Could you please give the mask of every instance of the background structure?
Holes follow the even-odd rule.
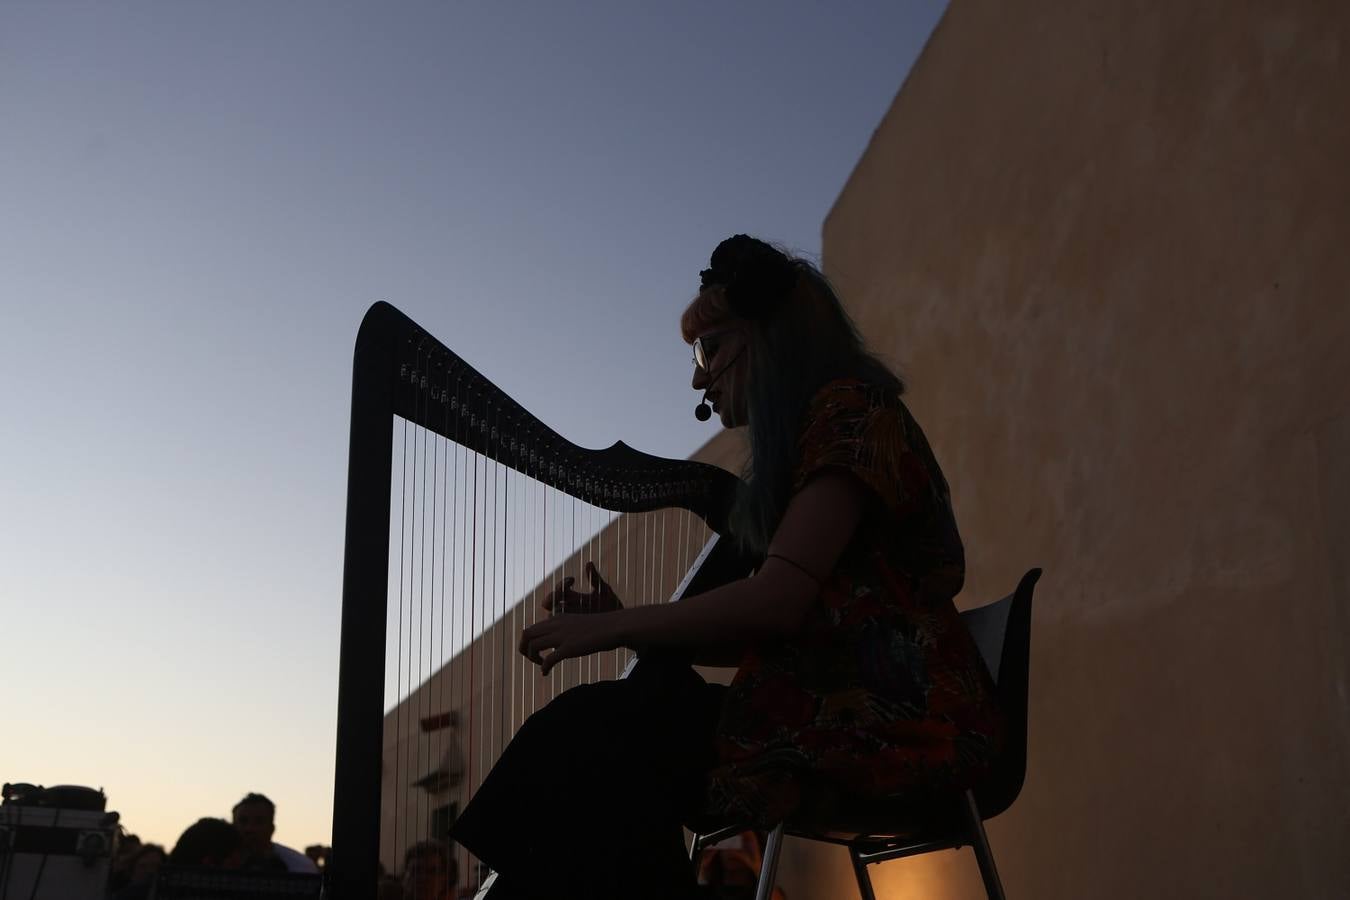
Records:
[[[970,565],[962,606],[1002,596],[1031,565],[1043,566],[1033,631],[1029,772],[1021,800],[989,830],[1009,895],[1068,898],[1346,896],[1350,886],[1350,632],[1350,328],[1350,166],[1350,7],[1321,1],[1167,3],[958,0],[951,5],[824,225],[824,260],[868,338],[897,359],[913,381],[912,405],[950,479]],[[965,851],[880,867],[881,896],[978,897],[975,861]]]

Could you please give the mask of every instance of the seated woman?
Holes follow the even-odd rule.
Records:
[[[966,787],[980,776],[1001,747],[1003,726],[992,683],[952,602],[964,580],[964,556],[946,483],[922,431],[901,399],[905,384],[867,351],[828,282],[811,264],[741,234],[720,243],[680,326],[695,351],[694,389],[703,391],[726,428],[748,426],[750,457],[730,519],[732,538],[762,563],[753,575],[677,603],[623,607],[590,563],[591,593],[576,593],[570,581],[545,603],[565,610],[524,629],[519,649],[545,673],[562,660],[626,646],[641,656],[630,678],[569,689],[525,722],[454,827],[452,836],[500,874],[488,898],[696,897],[694,875],[684,850],[681,823],[734,823],[768,829],[790,815],[829,821],[859,803],[920,803],[935,791]],[[687,664],[737,666],[731,686],[707,685]]]

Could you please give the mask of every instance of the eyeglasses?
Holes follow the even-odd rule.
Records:
[[[712,339],[735,330],[734,328],[726,328],[696,338],[693,344],[693,362],[695,367],[705,372],[709,372],[709,361],[716,352],[718,342]]]

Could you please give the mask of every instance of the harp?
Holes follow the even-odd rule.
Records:
[[[739,479],[712,464],[646,455],[619,442],[605,449],[583,449],[561,437],[398,310],[383,301],[371,307],[359,328],[354,355],[340,647],[332,855],[325,874],[328,897],[351,900],[376,897],[380,868],[397,873],[410,846],[441,838],[521,722],[560,692],[580,682],[619,677],[632,660],[624,650],[562,663],[545,678],[515,650],[520,631],[543,614],[538,601],[558,584],[562,565],[587,589],[576,562],[594,559],[625,605],[686,597],[747,574],[752,566],[723,535]],[[462,885],[475,886],[482,870],[464,850],[451,846]]]

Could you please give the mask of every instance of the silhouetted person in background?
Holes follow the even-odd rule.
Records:
[[[116,854],[111,864],[108,888],[110,892],[115,892],[127,886],[130,881],[130,869],[133,860],[141,848],[141,841],[137,835],[122,831],[119,837]]]
[[[179,837],[167,861],[175,866],[209,868],[238,869],[243,861],[243,841],[240,833],[232,824],[216,818],[201,818]]]
[[[422,841],[407,849],[404,860],[404,897],[408,900],[452,900],[458,879],[457,864],[445,843],[437,841]]]
[[[160,867],[169,858],[165,848],[156,844],[148,844],[138,847],[127,868],[127,883],[119,890],[112,893],[113,900],[141,900],[149,896]]]
[[[331,854],[331,847],[326,845],[313,845],[305,847],[304,855],[313,862],[318,869],[322,872],[326,867]]]
[[[236,804],[232,812],[234,825],[243,837],[246,868],[253,870],[270,870],[309,874],[318,874],[318,867],[305,855],[295,850],[273,842],[275,805],[271,800],[262,794],[250,793]]]

